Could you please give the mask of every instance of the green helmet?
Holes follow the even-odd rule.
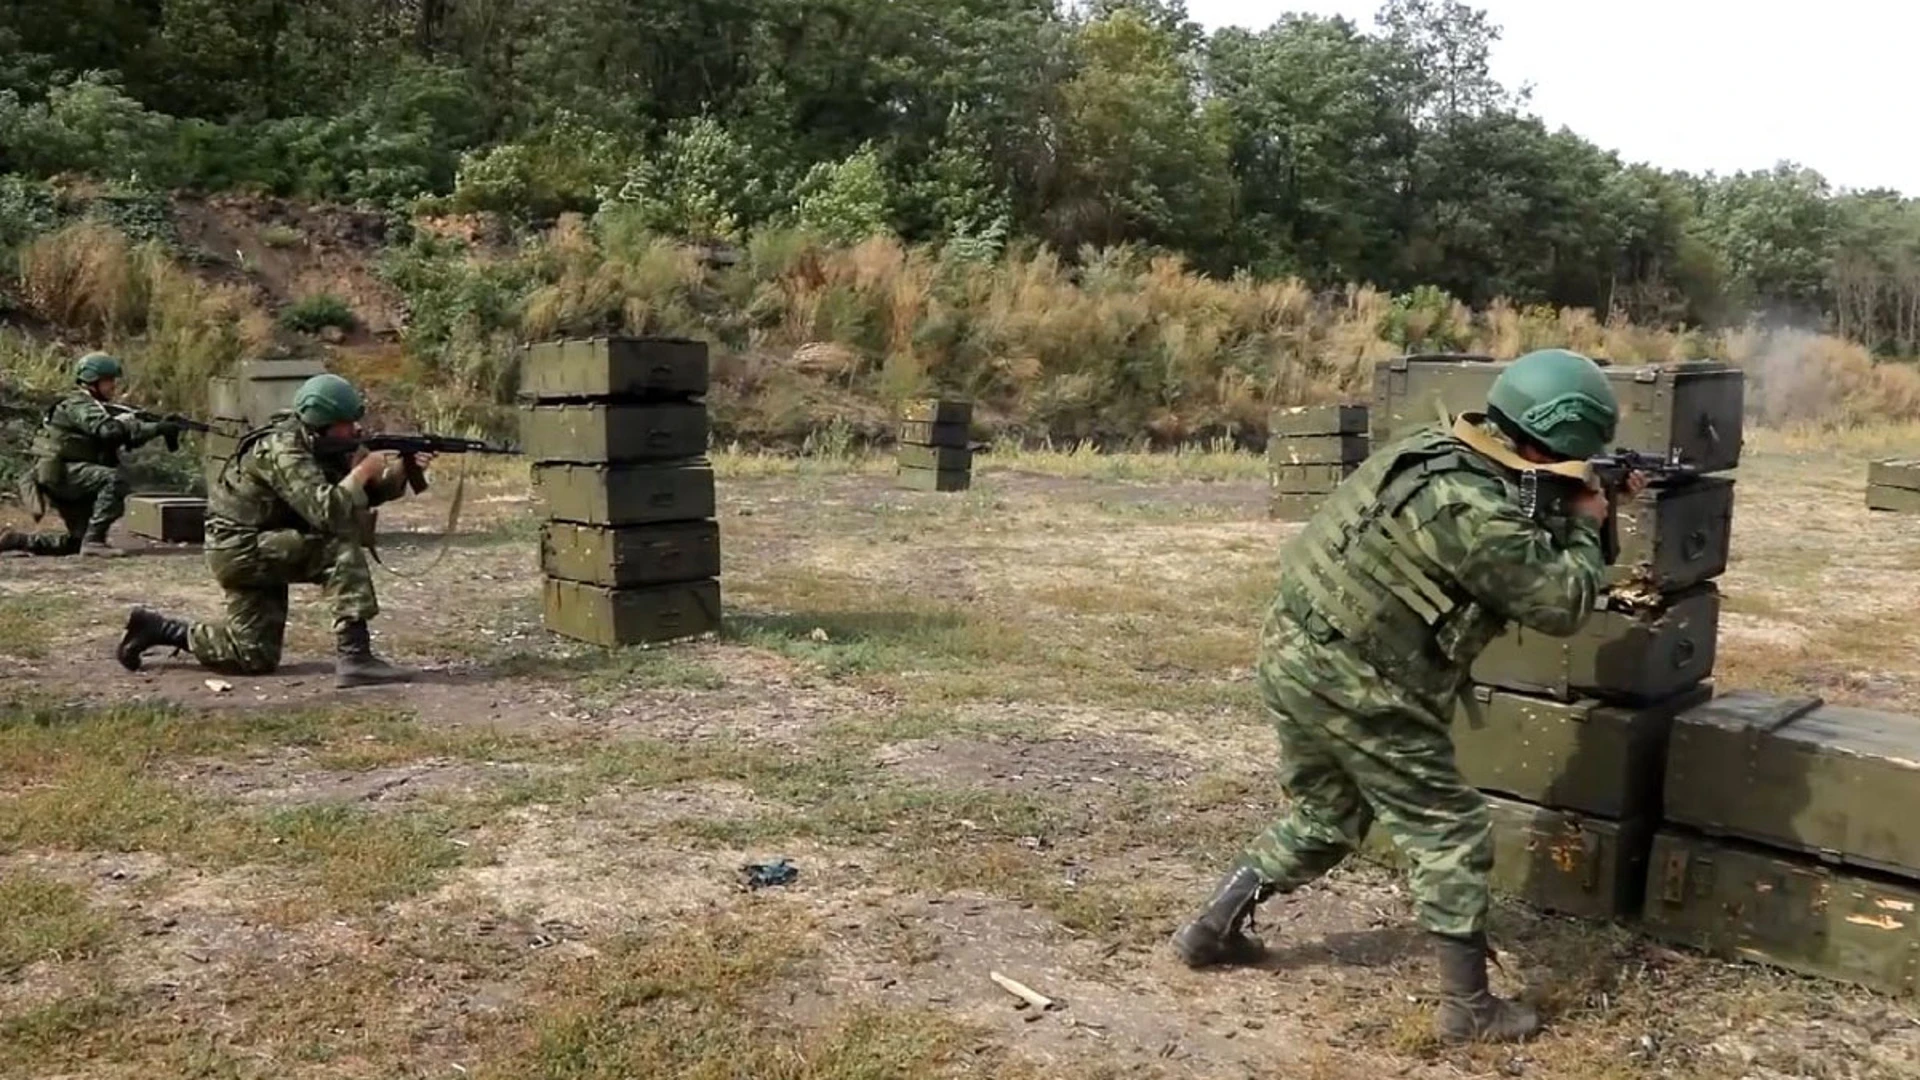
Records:
[[[321,428],[337,422],[357,422],[364,414],[364,403],[358,391],[345,379],[335,374],[325,373],[310,378],[301,385],[294,397],[293,410],[303,423],[315,428]]]
[[[105,378],[118,378],[122,376],[122,367],[117,359],[105,353],[99,352],[91,352],[80,358],[76,363],[74,369],[75,382],[82,385],[89,385]]]
[[[1488,406],[1548,450],[1569,459],[1588,458],[1604,452],[1614,438],[1619,409],[1616,395],[1600,366],[1587,357],[1565,349],[1546,349],[1528,353],[1505,367],[1488,393]]]

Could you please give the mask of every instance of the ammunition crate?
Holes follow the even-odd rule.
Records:
[[[965,448],[971,445],[969,424],[960,422],[938,423],[919,421],[901,421],[896,442],[906,445]]]
[[[549,577],[617,588],[696,581],[721,575],[720,537],[716,522],[698,521],[613,528],[549,521],[541,530],[541,567]]]
[[[901,421],[937,424],[971,424],[973,404],[969,401],[940,399],[922,399],[909,402],[902,408]]]
[[[1323,496],[1331,492],[1359,467],[1354,464],[1308,465],[1274,464],[1270,466],[1270,489],[1275,494],[1310,494]]]
[[[907,466],[903,464],[898,468],[899,486],[912,490],[936,492],[953,492],[964,491],[970,488],[971,472],[966,469],[947,470]]]
[[[1301,406],[1278,409],[1269,415],[1269,439],[1307,436],[1336,435],[1364,435],[1368,429],[1369,410],[1366,405],[1343,404],[1319,406]]]
[[[1649,859],[1643,925],[1649,935],[1725,959],[1759,962],[1803,974],[1860,984],[1892,995],[1914,995],[1920,970],[1920,885],[1866,872],[1831,868],[1809,859],[1664,827],[1655,835]]]
[[[227,377],[215,377],[208,380],[208,407],[210,416],[216,421],[228,421],[243,425],[247,423],[247,410],[241,384],[235,379]]]
[[[1268,446],[1268,456],[1272,464],[1307,465],[1325,465],[1358,464],[1368,456],[1369,441],[1365,435],[1325,435],[1270,439]]]
[[[1876,485],[1869,485],[1866,490],[1866,505],[1869,510],[1913,514],[1920,513],[1920,491],[1904,488]]]
[[[1373,446],[1383,446],[1406,436],[1416,428],[1441,424],[1443,411],[1448,418],[1484,409],[1487,393],[1502,366],[1491,357],[1473,354],[1418,354],[1375,363],[1368,430]]]
[[[1745,691],[1730,693],[1682,713],[1675,721],[1666,764],[1666,819],[1711,835],[1725,835],[1815,854],[1827,862],[1852,865],[1908,877],[1920,875],[1920,718],[1866,709],[1826,705],[1818,697],[1786,698]]]
[[[1894,459],[1873,462],[1869,464],[1867,481],[1870,486],[1884,487],[1920,491],[1920,460],[1904,459]]]
[[[1713,579],[1725,572],[1729,559],[1735,481],[1720,477],[1700,477],[1689,481],[1647,487],[1635,499],[1617,504],[1609,525],[1617,551],[1613,565],[1608,568],[1607,587],[1642,586],[1667,594]]]
[[[1268,514],[1270,519],[1283,521],[1304,522],[1324,503],[1326,495],[1315,493],[1276,493],[1270,496]]]
[[[1673,456],[1704,473],[1736,468],[1743,443],[1744,375],[1737,367],[1725,363],[1699,361],[1668,365],[1604,367],[1621,405],[1614,445],[1665,458]],[[1442,408],[1451,416],[1484,410],[1486,395],[1505,364],[1482,357],[1448,355],[1406,357],[1381,362],[1375,367],[1371,431],[1376,446],[1400,438],[1418,426],[1439,423]]]
[[[520,407],[522,446],[527,456],[536,462],[614,463],[698,458],[706,453],[708,438],[708,416],[704,405],[680,403],[662,404],[616,403],[542,404]]]
[[[326,373],[326,367],[321,360],[288,358],[284,359],[265,359],[242,361],[236,365],[234,378],[243,383],[276,382],[291,382],[297,385],[309,378]]]
[[[554,633],[606,647],[667,642],[718,630],[721,624],[720,587],[715,580],[619,589],[548,578],[544,581],[543,626]]]
[[[926,445],[903,444],[898,447],[898,464],[904,468],[963,472],[970,471],[972,460],[971,451],[964,447],[950,447]]]
[[[1551,809],[1490,795],[1487,799],[1491,816],[1494,859],[1488,882],[1493,890],[1522,900],[1539,909],[1594,919],[1628,918],[1639,912],[1647,877],[1647,855],[1654,829],[1653,819],[1641,818],[1616,821]],[[1362,849],[1377,862],[1403,869],[1409,865],[1382,825],[1373,826]]]
[[[532,491],[546,519],[602,526],[630,526],[672,521],[694,521],[713,517],[717,508],[713,469],[703,460],[668,465],[540,464],[532,468]]]
[[[1549,695],[1565,702],[1587,696],[1609,701],[1652,703],[1672,697],[1710,677],[1714,665],[1720,604],[1718,592],[1710,582],[1667,597],[1664,608],[1643,614],[1614,610],[1596,611],[1582,630],[1570,637],[1557,637],[1514,625],[1488,645],[1471,666],[1472,681],[1494,687]]]
[[[1659,704],[1640,707],[1613,706],[1591,699],[1562,702],[1474,685],[1457,698],[1450,728],[1462,777],[1475,787],[1545,806],[1613,819],[1659,818],[1667,747],[1675,715],[1711,699],[1711,685],[1699,685]]]
[[[129,533],[146,538],[169,543],[197,544],[203,542],[206,502],[202,498],[187,496],[139,494],[127,498],[125,519]]]
[[[520,392],[522,399],[553,401],[617,398],[625,399],[669,400],[703,396],[709,389],[709,354],[705,342],[676,338],[600,337],[535,343],[527,347]]]
[[[324,364],[316,360],[249,360],[238,365],[235,378],[242,414],[239,418],[249,428],[263,425],[274,413],[291,410],[298,388],[309,378],[327,372]]]

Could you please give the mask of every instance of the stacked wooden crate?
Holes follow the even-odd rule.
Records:
[[[524,452],[534,461],[533,486],[545,517],[541,540],[544,626],[554,633],[609,647],[661,642],[712,632],[720,627],[720,550],[712,467],[706,462],[708,357],[704,343],[679,339],[615,337],[546,342],[529,347],[522,377],[521,433]]]
[[[1281,520],[1304,521],[1334,489],[1363,462],[1369,453],[1368,409],[1365,405],[1343,404],[1339,405],[1290,407],[1274,411],[1269,418],[1268,456],[1271,491],[1268,516]]]
[[[1654,839],[1648,872],[1645,924],[1650,934],[1725,958],[1753,960],[1906,996],[1920,991],[1920,797],[1920,717],[1828,705],[1817,697],[1787,698],[1755,692],[1733,692],[1683,714],[1676,722],[1666,762],[1666,822]]]
[[[1869,466],[1866,493],[1866,506],[1871,510],[1912,514],[1920,512],[1920,460],[1896,459],[1873,462]]]
[[[898,476],[902,487],[916,490],[942,492],[964,491],[970,487],[972,454],[970,435],[972,405],[970,401],[947,399],[924,399],[910,402],[903,408],[897,442]]]

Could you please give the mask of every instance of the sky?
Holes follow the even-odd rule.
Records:
[[[1531,109],[1552,127],[1565,126],[1630,161],[1700,173],[1766,169],[1783,159],[1816,169],[1838,188],[1892,188],[1920,196],[1920,133],[1913,130],[1920,80],[1912,61],[1913,42],[1920,39],[1920,3],[1907,0],[1586,0],[1469,0],[1503,30],[1492,56],[1493,75],[1510,88],[1532,83]],[[1377,0],[1186,0],[1190,16],[1212,30],[1229,24],[1264,30],[1286,12],[1343,15],[1371,31]]]

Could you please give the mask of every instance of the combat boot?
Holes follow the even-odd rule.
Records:
[[[24,557],[29,554],[29,537],[23,533],[6,526],[0,526],[0,557]]]
[[[394,666],[375,656],[372,650],[368,625],[363,621],[341,623],[336,629],[336,688],[346,688],[408,682],[416,676],[414,671]]]
[[[1264,943],[1244,931],[1251,923],[1255,907],[1272,893],[1272,888],[1253,867],[1239,866],[1223,878],[1201,911],[1171,937],[1173,948],[1188,966],[1196,969],[1218,965],[1246,965],[1258,962],[1265,954]]]
[[[116,650],[117,659],[128,671],[139,671],[144,652],[156,647],[170,646],[178,652],[189,648],[189,624],[137,606],[131,611],[123,637]]]
[[[90,529],[85,536],[79,548],[79,553],[83,556],[113,558],[123,556],[125,552],[112,546],[108,541],[106,529]]]
[[[1465,938],[1434,934],[1441,982],[1441,999],[1436,1016],[1436,1032],[1447,1042],[1522,1042],[1536,1034],[1541,1027],[1537,1013],[1531,1006],[1495,997],[1488,989],[1487,963],[1489,952],[1484,931]]]

